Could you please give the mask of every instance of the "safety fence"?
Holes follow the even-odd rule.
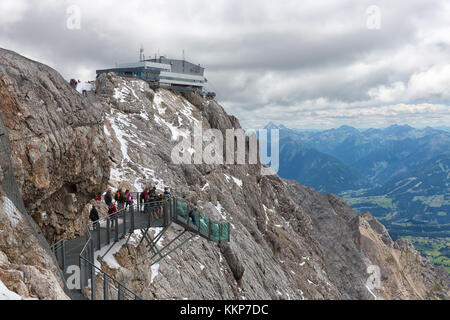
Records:
[[[50,246],[50,248],[56,259],[58,263],[58,265],[61,270],[65,270],[66,268],[66,250],[65,241],[66,240],[62,239],[61,240]]]
[[[164,228],[161,234],[173,223],[179,224],[185,228],[184,233],[188,231],[194,235],[197,234],[211,241],[218,242],[228,242],[230,238],[229,222],[218,222],[211,219],[197,210],[184,200],[177,198],[171,198],[144,203],[139,201],[94,222],[90,222],[86,227],[86,242],[79,255],[81,288],[83,295],[87,296],[86,292],[90,291],[90,300],[107,299],[131,300],[141,299],[139,296],[96,265],[95,252],[100,250],[104,246],[116,243],[128,235],[127,244],[136,229],[143,230],[152,227]],[[155,263],[174,250],[174,249],[163,255],[158,251],[151,260],[158,254],[162,256]],[[158,236],[152,241],[154,245],[158,241]],[[172,240],[169,244],[175,241],[178,237]],[[111,246],[105,254],[110,250]]]
[[[110,214],[94,222],[90,222],[86,227],[86,242],[80,254],[80,278],[82,294],[86,296],[86,288],[90,288],[90,300],[108,300],[112,299],[125,300],[137,300],[142,299],[124,285],[95,265],[95,251],[101,250],[102,247],[116,243],[122,238],[128,235],[128,241],[136,229],[141,229],[149,226],[156,227],[168,226],[170,224],[168,210],[170,199],[167,201],[157,201],[142,204],[138,203],[128,205],[124,204],[125,208]],[[102,297],[98,297],[98,293],[99,291]]]
[[[178,224],[184,226],[190,231],[196,232],[200,235],[209,240],[217,243],[230,241],[230,222],[220,222],[213,220],[206,215],[200,212],[187,202],[182,199],[175,198],[175,206],[176,204],[175,214],[173,218]]]
[[[81,293],[85,296],[87,296],[86,289],[90,289],[90,299],[93,300],[140,300],[140,297],[116,279],[95,265],[95,251],[94,239],[89,226],[87,225],[86,232],[87,241],[81,252],[79,257]],[[100,290],[100,297],[97,296],[97,290]]]

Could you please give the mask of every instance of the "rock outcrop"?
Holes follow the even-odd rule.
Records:
[[[364,213],[360,216],[354,211],[342,200],[331,194],[325,196],[317,194],[314,190],[300,185],[294,181],[287,181],[292,198],[312,217],[314,234],[324,252],[325,268],[342,294],[347,298],[367,299],[371,296],[377,299],[449,299],[450,279],[445,269],[433,265],[426,259],[422,257],[406,239],[399,239],[394,244],[385,227],[368,212]],[[380,282],[371,284],[368,275],[379,278]]]
[[[0,107],[8,130],[12,145],[12,155],[15,174],[27,209],[42,229],[47,239],[51,242],[64,238],[70,238],[83,233],[87,215],[83,210],[87,202],[104,189],[107,183],[110,172],[108,153],[103,128],[101,112],[68,85],[58,72],[42,64],[30,60],[7,50],[0,49]]]
[[[110,166],[103,128],[101,112],[69,86],[59,73],[44,65],[30,60],[8,50],[0,49],[0,109],[5,126],[0,133],[4,139],[8,133],[11,147],[7,154],[3,153],[6,145],[2,145],[2,154],[0,167],[0,182],[12,166],[14,173],[10,178],[16,180],[19,187],[16,193],[22,196],[27,210],[37,224],[31,226],[29,218],[14,205],[16,199],[11,199],[0,187],[0,280],[7,289],[23,298],[42,299],[67,299],[60,273],[49,251],[48,245],[42,235],[51,243],[62,238],[68,239],[83,234],[87,218],[86,205],[91,198],[106,188],[110,172]]]
[[[417,252],[409,241],[405,239],[399,239],[394,243],[390,237],[385,227],[374,218],[370,213],[366,212],[361,215],[360,219],[361,249],[365,258],[367,265],[374,265],[378,266],[381,277],[381,286],[379,290],[381,296],[387,299],[449,299],[450,295],[450,279],[447,271],[441,266],[436,266]]]
[[[358,214],[350,208],[338,198],[332,195],[323,196],[311,189],[300,185],[294,181],[287,181],[289,192],[298,205],[311,217],[312,221],[314,238],[318,241],[322,250],[327,272],[332,278],[341,293],[343,298],[348,299],[370,299],[371,295],[365,286],[368,275],[366,271],[367,267],[361,254],[359,241],[360,235]]]
[[[51,256],[41,245],[31,229],[25,218],[3,191],[0,186],[0,285],[2,284],[8,289],[19,296],[16,298],[29,299],[68,299],[63,289],[63,284],[60,276]]]
[[[236,118],[229,116],[217,102],[194,94],[184,95],[163,89],[153,90],[143,81],[121,78],[111,74],[99,76],[97,88],[98,98],[105,114],[105,132],[108,138],[108,144],[112,146],[111,157],[113,164],[110,184],[113,188],[122,187],[133,191],[142,190],[144,186],[156,186],[161,191],[165,185],[171,187],[174,194],[185,199],[213,218],[231,222],[232,242],[221,247],[198,237],[153,267],[151,271],[148,290],[142,292],[145,298],[166,299],[178,298],[207,299],[267,299],[340,298],[339,294],[323,270],[323,263],[320,251],[315,241],[310,236],[310,220],[289,197],[283,181],[277,176],[261,176],[261,165],[181,164],[173,163],[171,156],[179,137],[184,137],[192,133],[194,124],[201,124],[203,130],[217,129],[223,132],[227,129],[240,128]],[[175,227],[168,230],[161,243],[167,243],[180,231]],[[134,265],[122,260],[128,270]],[[133,289],[140,289],[134,287],[135,282],[129,282]],[[129,259],[139,259],[131,254]]]

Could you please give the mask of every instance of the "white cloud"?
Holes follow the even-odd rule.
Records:
[[[417,72],[412,74],[406,86],[402,81],[395,82],[389,86],[382,85],[376,88],[370,89],[368,93],[370,97],[382,103],[391,103],[397,101],[403,101],[426,100],[430,101],[441,100],[450,100],[450,91],[448,90],[450,83],[450,64],[444,65],[434,65],[423,71]]]
[[[20,21],[22,19],[25,12],[28,7],[28,5],[25,0],[2,0],[0,3],[0,27],[4,27],[16,22]]]
[[[366,8],[374,4],[371,0],[303,2],[292,0],[277,1],[235,0],[188,0],[184,1],[146,0],[113,1],[107,0],[52,0],[32,1],[0,0],[0,45],[48,64],[62,73],[65,78],[91,79],[95,77],[95,70],[113,66],[117,62],[137,60],[140,44],[144,45],[147,56],[157,53],[179,58],[184,48],[188,59],[207,66],[208,89],[216,92],[219,100],[228,112],[235,114],[245,127],[259,127],[272,120],[287,124],[318,126],[361,123],[377,125],[393,120],[385,115],[396,112],[397,122],[410,121],[423,125],[435,123],[440,116],[440,125],[450,121],[447,113],[443,112],[449,100],[450,54],[450,28],[448,24],[450,4],[443,0],[416,0],[392,1],[380,0],[375,4],[381,8],[381,30],[368,30],[366,26]],[[81,10],[81,30],[66,29],[66,7],[75,3]],[[436,114],[420,116],[425,109]],[[417,116],[407,110],[417,110]]]
[[[409,95],[414,99],[431,99],[435,98],[444,99],[450,102],[450,63],[443,65],[435,65],[428,69],[422,72],[414,73],[411,77],[409,81],[408,86]]]
[[[404,83],[400,81],[398,81],[389,86],[382,85],[376,88],[370,89],[368,93],[370,97],[382,103],[391,103],[397,101],[405,96],[406,87]]]

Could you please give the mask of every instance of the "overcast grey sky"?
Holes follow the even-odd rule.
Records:
[[[66,78],[74,77],[85,80],[94,79],[96,69],[111,67],[116,63],[137,61],[141,43],[147,56],[157,53],[180,59],[184,48],[187,60],[205,65],[209,89],[217,92],[217,98],[229,113],[234,114],[245,128],[258,128],[270,121],[298,128],[325,128],[336,127],[344,124],[362,128],[387,126],[393,123],[408,124],[418,127],[431,126],[450,126],[450,2],[443,0],[367,1],[363,0],[345,1],[179,0],[94,0],[0,0],[0,46],[47,64],[59,71]],[[69,9],[72,4],[80,9],[79,30],[77,26],[76,12]]]

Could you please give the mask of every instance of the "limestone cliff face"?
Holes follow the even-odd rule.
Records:
[[[324,256],[327,273],[333,278],[336,285],[346,298],[366,299],[370,296],[377,299],[449,299],[450,279],[445,269],[433,265],[419,254],[407,240],[399,239],[394,243],[383,225],[367,212],[360,216],[347,205],[344,201],[333,195],[321,196],[311,189],[300,185],[294,181],[288,181],[289,190],[293,198],[308,214],[312,218],[314,234],[324,252]],[[380,283],[371,283],[374,277],[379,277]],[[373,276],[368,277],[369,273]]]
[[[368,258],[367,243],[360,226],[362,219],[340,199],[332,195],[322,196],[310,189],[289,181],[285,181],[276,176],[261,176],[261,165],[216,165],[198,164],[182,165],[173,163],[171,152],[181,137],[185,137],[192,133],[194,124],[201,124],[203,129],[217,129],[224,133],[226,129],[240,128],[237,119],[228,115],[218,103],[195,94],[181,94],[162,89],[153,90],[143,81],[126,79],[110,74],[98,78],[98,101],[105,114],[105,130],[111,150],[113,166],[110,184],[115,188],[120,186],[134,191],[141,190],[144,186],[171,187],[175,195],[184,198],[215,219],[231,221],[231,243],[220,247],[198,237],[152,268],[143,268],[142,263],[148,263],[149,257],[144,248],[125,247],[117,251],[116,258],[121,267],[117,269],[111,268],[103,261],[102,266],[137,292],[150,299],[341,299],[391,299],[428,298],[415,295],[413,286],[407,286],[400,295],[388,290],[375,291],[367,282],[371,272],[368,267],[379,262]],[[375,255],[384,250],[391,237],[372,224],[368,230],[377,234],[383,245],[372,248]],[[167,244],[179,231],[174,225],[160,242]],[[382,288],[389,286],[386,280],[386,270],[382,268]],[[431,271],[429,278],[442,280]],[[186,150],[194,155],[196,151],[187,146]],[[442,288],[449,288],[443,281]],[[438,298],[449,297],[444,294]]]
[[[11,139],[14,170],[28,211],[39,224],[48,240],[52,242],[63,237],[69,238],[83,233],[83,227],[86,221],[86,215],[83,210],[86,203],[105,188],[109,177],[109,167],[108,150],[103,132],[101,112],[68,85],[66,81],[53,69],[6,50],[0,48],[0,107]]]
[[[15,180],[10,153],[11,149],[6,128],[0,114],[0,300],[5,299],[68,299],[63,290],[63,284],[54,261],[49,253],[50,251],[46,240],[39,234],[40,230],[27,213],[24,207],[20,191]]]
[[[108,150],[105,146],[101,112],[69,86],[57,72],[46,66],[30,60],[10,51],[0,49],[0,109],[6,126],[1,128],[2,147],[0,169],[0,183],[4,178],[10,167],[10,158],[15,177],[19,186],[17,193],[22,195],[27,210],[37,223],[33,231],[27,216],[14,205],[16,199],[10,199],[5,191],[0,189],[0,281],[11,293],[23,298],[42,299],[67,299],[60,275],[42,235],[51,243],[63,237],[67,239],[83,234],[87,216],[85,206],[90,199],[105,188],[110,174]],[[4,153],[6,132],[11,140],[11,156]]]
[[[9,290],[17,294],[24,299],[50,299],[55,300],[68,299],[63,289],[63,284],[59,275],[57,268],[48,252],[43,249],[24,217],[0,188],[0,281]]]
[[[339,290],[342,294],[342,298],[349,299],[368,299],[372,298],[370,293],[365,286],[368,275],[366,271],[367,267],[361,254],[359,240],[360,239],[358,214],[333,195],[323,196],[311,189],[300,185],[294,181],[286,181],[290,194],[294,200],[312,219],[313,231],[314,238],[318,241],[323,253],[327,272],[332,278]]]
[[[361,235],[361,248],[367,265],[376,265],[380,268],[381,276],[381,287],[379,290],[380,296],[389,299],[449,299],[450,295],[450,279],[447,272],[443,267],[434,265],[418,253],[409,241],[402,239],[393,242],[384,226],[375,219],[370,213],[366,212],[361,215],[359,228]]]

